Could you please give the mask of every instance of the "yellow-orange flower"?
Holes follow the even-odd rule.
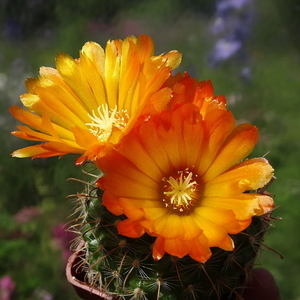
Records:
[[[24,139],[43,142],[42,143],[14,151],[13,156],[20,157],[45,157],[75,153],[82,154],[76,164],[80,164],[86,160],[94,160],[98,157],[103,156],[112,145],[117,144],[121,137],[128,132],[141,114],[145,112],[150,113],[163,109],[171,98],[171,90],[167,87],[163,87],[171,72],[181,62],[181,55],[176,50],[154,57],[154,46],[152,41],[146,34],[136,38],[132,36],[123,40],[114,40],[107,43],[105,51],[101,46],[93,42],[86,43],[81,50],[79,59],[74,59],[63,53],[58,55],[56,59],[56,69],[52,68],[42,67],[38,78],[31,78],[27,80],[26,85],[28,93],[22,95],[21,100],[26,109],[14,105],[10,110],[14,117],[29,126],[18,126],[19,131],[12,132],[14,135]]]
[[[103,203],[115,216],[124,214],[127,218],[117,224],[119,233],[126,236],[136,238],[146,233],[156,238],[153,248],[153,256],[157,261],[166,253],[179,257],[189,255],[197,261],[204,262],[211,257],[211,247],[218,247],[231,252],[234,248],[234,243],[229,234],[237,234],[250,225],[253,216],[263,214],[273,209],[273,199],[269,196],[247,191],[259,189],[269,182],[273,174],[273,169],[265,158],[254,158],[241,161],[250,154],[258,139],[258,129],[249,123],[236,126],[233,115],[221,105],[211,111],[203,110],[203,116],[199,111],[199,107],[203,107],[203,101],[216,101],[215,98],[204,97],[197,105],[190,103],[175,103],[170,110],[158,113],[136,127],[122,139],[121,143],[104,158],[100,158],[96,163],[106,175],[97,181],[97,185],[104,190]],[[202,86],[210,86],[208,82]]]

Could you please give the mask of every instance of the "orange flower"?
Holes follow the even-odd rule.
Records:
[[[205,118],[206,114],[213,110],[218,109],[226,110],[226,100],[224,96],[214,96],[214,91],[213,86],[210,80],[204,81],[199,82],[196,78],[191,78],[187,72],[183,76],[179,73],[174,76],[170,76],[167,82],[166,81],[166,86],[172,88],[173,92],[173,96],[168,105],[169,109],[170,108],[177,103],[183,102],[195,104],[199,109],[199,111],[203,118]]]
[[[156,238],[153,249],[153,258],[159,260],[166,252],[179,258],[188,255],[200,262],[204,262],[211,257],[211,247],[218,247],[231,252],[234,248],[234,243],[229,234],[237,234],[250,225],[253,216],[263,214],[273,209],[274,202],[271,197],[253,192],[244,193],[261,188],[270,181],[274,171],[265,158],[255,158],[242,161],[253,150],[258,138],[257,128],[250,124],[235,125],[235,121],[230,111],[224,109],[204,110],[205,118],[199,111],[199,107],[190,103],[177,103],[169,110],[158,113],[136,127],[124,137],[121,143],[104,158],[100,158],[95,164],[106,174],[97,181],[97,185],[104,190],[103,203],[109,211],[117,215],[124,214],[127,218],[117,224],[118,232],[125,236],[136,238],[146,233]]]
[[[19,131],[11,133],[23,139],[44,142],[18,150],[11,155],[18,157],[47,157],[72,153],[83,154],[76,162],[80,164],[87,160],[94,160],[98,157],[103,156],[111,146],[118,143],[121,137],[128,132],[141,114],[145,112],[152,113],[165,107],[171,96],[171,89],[163,85],[170,75],[171,70],[177,67],[181,60],[181,54],[175,51],[153,57],[154,47],[152,40],[146,34],[136,38],[131,36],[123,40],[108,41],[105,51],[97,43],[91,42],[86,43],[80,52],[80,58],[75,60],[66,54],[59,54],[56,59],[56,69],[44,67],[40,68],[40,77],[28,79],[26,83],[28,93],[21,96],[21,100],[26,109],[16,106],[11,107],[10,111],[16,119],[30,126],[18,126]]]

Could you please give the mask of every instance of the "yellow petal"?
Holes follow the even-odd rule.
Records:
[[[75,62],[75,60],[70,56],[64,53],[62,53],[57,56],[56,61],[56,67],[59,73],[63,79],[77,96],[81,101],[85,108],[91,114],[93,110],[98,107],[98,105],[94,95],[84,75],[82,68],[80,68],[79,64]]]
[[[13,157],[24,158],[29,157],[33,157],[40,154],[47,153],[48,151],[43,149],[41,146],[42,145],[33,145],[35,146],[31,146],[16,150],[11,154]]]
[[[89,59],[93,64],[102,78],[104,78],[105,60],[105,53],[103,48],[98,44],[94,42],[87,42],[82,48],[82,53],[84,53]]]

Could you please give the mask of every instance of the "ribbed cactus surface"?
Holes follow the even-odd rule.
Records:
[[[95,188],[85,194],[77,196],[77,205],[75,210],[77,217],[73,226],[79,233],[79,240],[85,240],[82,257],[81,266],[86,273],[85,280],[90,286],[100,289],[110,294],[116,299],[123,299],[138,300],[145,299],[152,300],[157,299],[168,300],[203,299],[207,300],[242,299],[239,292],[247,280],[255,259],[260,249],[265,231],[269,226],[270,214],[254,217],[250,226],[241,233],[231,236],[235,244],[235,251],[227,251],[217,248],[212,248],[213,254],[209,260],[203,263],[194,260],[188,256],[179,258],[166,254],[159,262],[152,259],[152,248],[155,238],[145,234],[139,238],[133,239],[118,234],[116,224],[125,217],[116,216],[109,212],[102,204],[102,191]]]

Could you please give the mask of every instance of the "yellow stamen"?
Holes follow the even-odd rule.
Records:
[[[196,180],[194,180],[196,176],[192,172],[188,172],[188,168],[184,171],[179,171],[177,176],[170,176],[169,179],[163,178],[163,181],[166,181],[167,183],[164,187],[164,191],[163,193],[165,196],[163,200],[165,204],[165,206],[171,208],[176,211],[181,213],[189,210],[193,206],[194,206],[199,197],[199,185]]]
[[[92,121],[91,123],[86,123],[85,125],[89,126],[89,131],[97,137],[100,142],[106,142],[110,137],[114,127],[119,129],[123,132],[128,122],[129,116],[126,110],[118,111],[116,105],[114,109],[109,109],[107,103],[98,107],[97,112],[92,111],[92,115],[88,113],[88,115]]]

